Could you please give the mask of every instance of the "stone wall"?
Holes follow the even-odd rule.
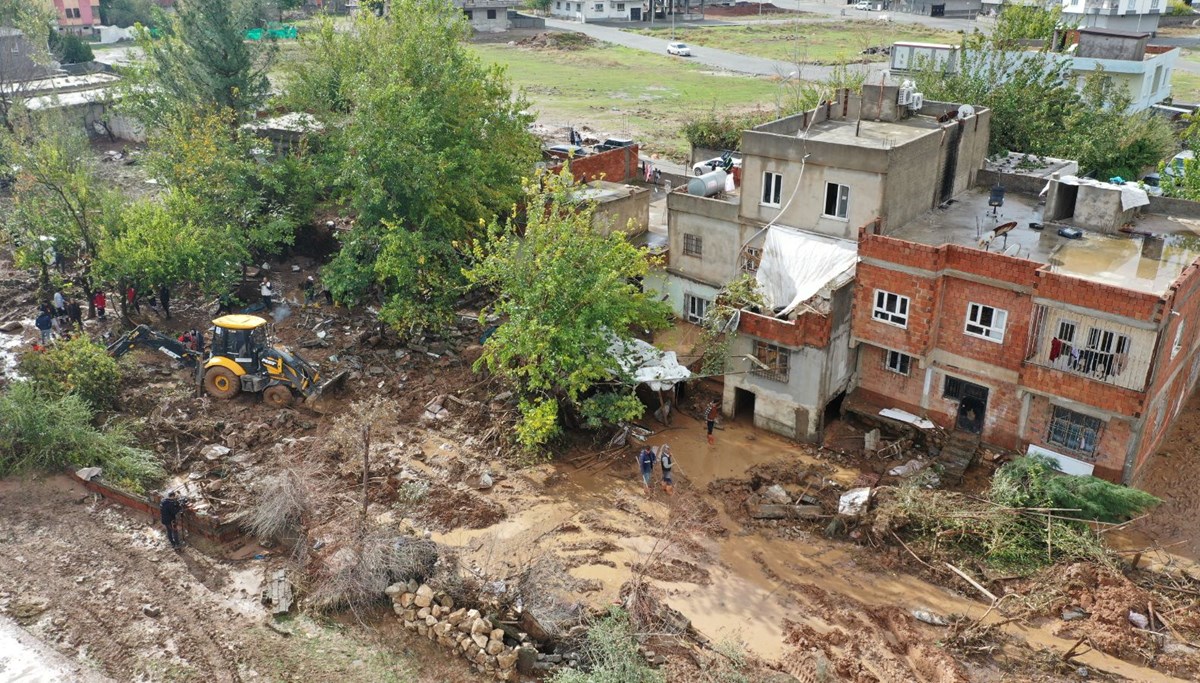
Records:
[[[517,634],[516,638],[509,635],[477,610],[456,606],[452,598],[444,593],[434,591],[429,585],[410,582],[390,585],[385,592],[392,599],[394,611],[401,619],[405,628],[436,643],[473,663],[476,669],[499,681],[515,681],[519,679],[518,667],[524,672],[532,672],[538,659],[538,652],[525,634]]]

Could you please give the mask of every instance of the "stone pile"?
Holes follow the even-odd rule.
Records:
[[[451,596],[433,590],[430,586],[411,581],[390,585],[385,591],[392,601],[394,610],[401,619],[405,628],[431,640],[472,662],[477,669],[501,681],[515,681],[519,679],[518,667],[528,670],[538,657],[537,650],[522,637],[516,645],[509,646],[505,641],[505,632],[475,609],[457,608]]]

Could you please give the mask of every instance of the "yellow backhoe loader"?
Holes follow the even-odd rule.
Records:
[[[297,396],[307,399],[320,395],[319,374],[314,367],[284,346],[272,345],[269,340],[267,320],[254,315],[235,314],[220,317],[212,321],[211,345],[206,353],[143,325],[139,326],[109,345],[108,352],[115,357],[123,355],[136,345],[152,348],[198,370],[198,378],[211,396],[221,399],[231,399],[240,392],[261,392],[266,402],[277,407],[289,406]]]

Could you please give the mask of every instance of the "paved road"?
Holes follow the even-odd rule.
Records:
[[[819,80],[828,76],[834,67],[805,64],[801,65],[739,54],[714,48],[691,46],[692,60],[716,68],[755,75],[785,77],[794,74],[804,80]],[[658,54],[666,54],[666,40],[660,37],[653,37],[629,32],[610,26],[546,18],[546,28],[581,32],[598,40]],[[882,63],[874,63],[866,66],[869,71],[882,71],[886,65]]]

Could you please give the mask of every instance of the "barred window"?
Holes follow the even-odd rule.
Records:
[[[784,383],[789,382],[790,351],[786,348],[755,340],[754,355],[767,368],[758,367],[753,373],[759,376]]]
[[[683,254],[688,256],[701,257],[703,242],[701,236],[689,234],[684,234],[684,239]]]
[[[1094,455],[1098,445],[1102,423],[1100,419],[1079,413],[1057,406],[1053,406],[1049,432],[1047,440],[1052,443],[1082,454]]]

